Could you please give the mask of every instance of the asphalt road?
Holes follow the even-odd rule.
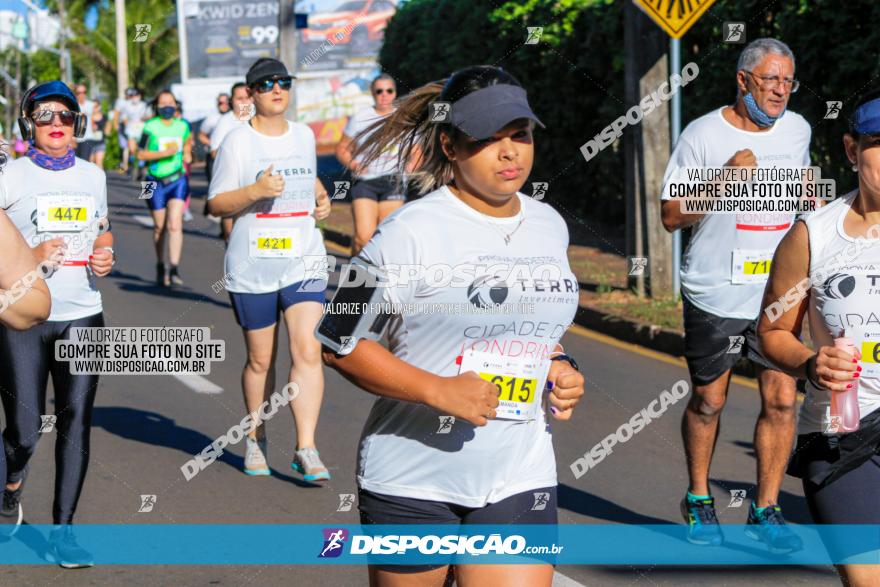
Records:
[[[241,473],[243,445],[234,446],[216,463],[187,483],[179,466],[244,416],[239,381],[244,358],[243,340],[225,293],[215,294],[210,286],[222,276],[223,245],[216,235],[218,228],[202,216],[203,199],[193,199],[194,220],[186,225],[185,255],[180,269],[187,285],[174,292],[153,285],[154,264],[147,211],[133,183],[111,173],[108,192],[119,263],[101,285],[107,326],[208,326],[213,338],[226,340],[227,361],[212,364],[209,389],[169,376],[102,376],[94,414],[90,470],[76,517],[79,524],[189,523],[194,524],[301,523],[334,524],[358,523],[356,510],[337,512],[340,494],[356,493],[354,476],[357,441],[373,398],[329,370],[317,445],[334,478],[323,487],[304,482],[289,470],[294,440],[292,416],[282,411],[267,424],[271,478],[250,478]],[[679,402],[578,480],[568,466],[678,380],[688,378],[683,363],[576,328],[563,339],[566,350],[578,360],[587,378],[587,394],[573,422],[553,424],[559,472],[560,523],[681,523],[678,505],[687,485],[679,428],[684,401]],[[51,565],[3,567],[1,585],[232,585],[367,584],[364,568],[332,566],[107,566],[68,572]],[[756,585],[837,585],[836,575],[830,567],[568,567],[558,568],[559,585]],[[721,523],[745,523],[747,503],[739,508],[726,508],[729,489],[743,488],[754,494],[755,462],[751,439],[759,407],[757,390],[740,380],[732,385],[712,473]],[[23,503],[28,524],[51,524],[53,438],[45,436],[37,449]],[[799,481],[787,477],[780,500],[790,522],[809,523]],[[142,493],[158,496],[151,513],[138,513]],[[289,364],[281,359],[276,367],[281,382]],[[260,535],[243,536],[242,541],[259,542]],[[198,196],[204,193],[204,182],[195,181]],[[283,335],[279,355],[288,357]]]

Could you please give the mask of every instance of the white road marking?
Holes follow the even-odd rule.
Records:
[[[223,389],[204,377],[196,374],[176,374],[172,376],[189,388],[197,393],[208,394],[215,394],[222,393]]]
[[[586,587],[586,586],[558,572],[554,571],[552,583],[552,587]]]
[[[151,228],[155,225],[151,216],[141,215],[133,215],[132,217],[143,226]]]

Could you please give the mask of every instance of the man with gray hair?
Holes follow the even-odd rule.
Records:
[[[762,354],[757,345],[756,326],[765,284],[775,249],[795,220],[794,212],[725,213],[713,212],[698,214],[686,212],[674,189],[688,168],[800,168],[809,166],[810,127],[802,116],[787,110],[789,98],[798,88],[794,56],[786,43],[764,37],[747,45],[739,58],[736,74],[737,96],[734,105],[721,107],[691,122],[683,131],[667,166],[662,197],[662,223],[669,232],[691,226],[692,232],[681,269],[685,338],[685,354],[694,389],[683,418],[682,431],[690,484],[680,508],[689,527],[688,540],[695,544],[718,545],[724,542],[709,488],[709,469],[719,431],[720,415],[726,400],[732,367],[743,354],[755,365],[762,405],[755,431],[754,444],[757,456],[757,493],[749,509],[747,535],[766,543],[773,553],[789,552],[803,548],[800,539],[787,528],[777,500],[795,431],[796,381],[776,368]]]

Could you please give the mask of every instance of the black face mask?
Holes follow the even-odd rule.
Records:
[[[160,117],[167,120],[173,118],[177,108],[168,106],[158,108],[158,113]]]

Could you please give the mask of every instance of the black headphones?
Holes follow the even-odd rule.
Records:
[[[18,122],[19,128],[21,132],[22,140],[26,142],[33,140],[35,136],[36,126],[32,118],[26,114],[25,108],[29,101],[32,94],[38,89],[46,83],[35,86],[26,91],[21,101]],[[75,112],[75,118],[73,130],[74,137],[81,138],[86,134],[88,120],[86,115],[81,112]]]

